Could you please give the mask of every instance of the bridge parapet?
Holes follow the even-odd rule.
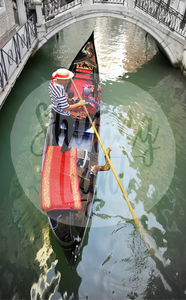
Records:
[[[186,14],[183,15],[171,7],[168,6],[166,2],[161,1],[157,1],[151,0],[152,1],[144,0],[135,0],[135,7],[136,7],[143,11],[154,18],[159,22],[163,24],[167,27],[172,31],[175,32],[184,37],[186,37]]]
[[[70,25],[80,20],[92,17],[99,17],[106,16],[119,18],[134,23],[145,30],[147,32],[155,39],[159,47],[166,55],[174,67],[180,67],[185,75],[186,71],[186,44],[185,40],[186,36],[186,13],[182,15],[174,9],[170,7],[162,1],[157,2],[156,0],[79,0],[75,0],[65,4],[61,2],[61,6],[54,9],[50,15],[43,14],[45,1],[37,0],[36,4],[37,20],[38,20],[37,27],[39,42],[38,49],[51,37],[65,27]]]

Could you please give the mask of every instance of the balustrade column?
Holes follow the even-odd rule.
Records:
[[[17,0],[17,8],[19,20],[19,25],[21,25],[21,26],[25,24],[27,20],[26,11],[25,5],[24,4],[24,0]]]

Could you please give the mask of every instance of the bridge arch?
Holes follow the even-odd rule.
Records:
[[[163,25],[156,20],[137,9],[132,7],[113,4],[91,4],[87,5],[83,5],[74,7],[69,10],[58,15],[53,19],[42,24],[37,24],[38,37],[39,39],[38,49],[49,39],[58,32],[64,28],[79,21],[84,20],[91,18],[104,17],[112,17],[122,19],[125,23],[125,21],[130,22],[142,28],[153,37],[157,44],[159,48],[167,57],[171,63],[175,67],[180,67],[184,50],[185,39],[171,31]]]

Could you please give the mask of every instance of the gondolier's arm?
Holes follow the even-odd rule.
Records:
[[[65,111],[70,111],[74,109],[85,105],[86,101],[81,99],[79,102],[71,105],[67,108],[66,107]]]

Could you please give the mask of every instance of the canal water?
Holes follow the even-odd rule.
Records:
[[[0,189],[1,193],[0,204],[0,299],[186,299],[186,225],[185,221],[186,205],[185,163],[186,159],[186,79],[179,70],[173,68],[165,57],[158,49],[152,37],[137,26],[119,19],[105,17],[81,21],[62,30],[57,37],[52,37],[28,62],[8,97],[0,112]],[[94,29],[95,41],[99,65],[102,90],[101,119],[101,138],[105,147],[112,147],[111,159],[123,187],[134,210],[143,227],[142,235],[137,229],[126,202],[111,170],[99,174],[96,194],[89,226],[80,253],[77,265],[73,269],[69,267],[62,251],[51,233],[46,216],[40,208],[41,157],[50,109],[50,100],[48,94],[48,85],[52,72],[61,67],[68,67],[79,50]],[[104,164],[104,153],[100,148],[99,164]]]

